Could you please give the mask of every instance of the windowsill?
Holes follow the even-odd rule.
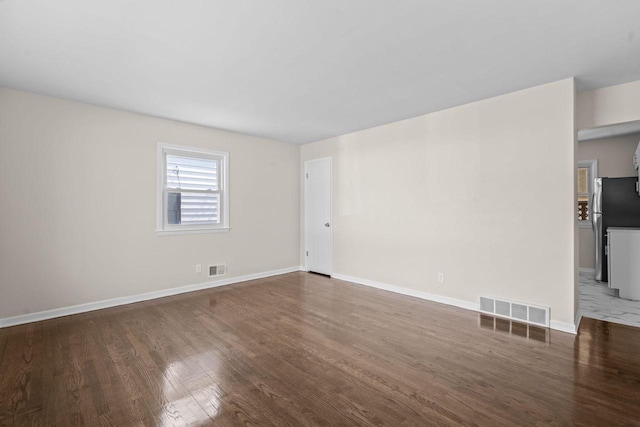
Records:
[[[205,229],[195,229],[173,230],[156,230],[156,235],[159,236],[182,235],[193,234],[220,233],[230,232],[231,228],[229,227],[219,227],[221,228]]]
[[[585,228],[592,229],[593,227],[592,222],[590,221],[579,221],[578,224],[580,229],[587,229]]]

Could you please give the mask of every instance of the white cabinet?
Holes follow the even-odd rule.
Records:
[[[617,228],[611,227],[607,229],[608,255],[609,279],[609,286],[614,289],[619,289],[620,298],[640,300],[640,228]]]

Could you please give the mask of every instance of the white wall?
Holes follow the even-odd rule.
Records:
[[[299,146],[223,131],[0,88],[0,318],[209,281],[204,273],[194,274],[195,265],[227,262],[229,278],[299,265]],[[232,230],[228,233],[156,237],[156,145],[158,141],[230,152],[230,216]]]
[[[381,282],[474,303],[482,293],[551,307],[552,321],[573,325],[575,313],[577,238],[575,180],[574,84],[572,79],[554,83],[302,146],[301,161],[329,156],[334,158],[334,273]],[[446,284],[436,283],[437,272],[445,272]]]
[[[577,94],[576,103],[576,129],[586,129],[640,120],[640,101],[640,81],[636,81],[629,83],[607,87],[590,91],[581,92]]]
[[[577,154],[578,160],[598,160],[598,172],[600,177],[624,177],[638,175],[633,165],[633,156],[640,140],[640,134],[634,134],[619,137],[602,139],[580,142],[578,145]],[[595,269],[595,240],[592,228],[580,228],[579,234],[580,244],[579,250],[580,260],[580,268]]]

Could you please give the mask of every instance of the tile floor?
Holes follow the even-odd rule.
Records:
[[[633,326],[640,327],[640,301],[635,301],[618,298],[616,290],[611,290],[606,284],[601,284],[595,280],[593,273],[586,273],[580,272],[579,279],[579,287],[580,309],[583,316],[596,319]]]

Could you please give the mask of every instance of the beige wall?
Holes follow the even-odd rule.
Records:
[[[588,91],[578,93],[576,100],[576,129],[586,129],[640,120],[640,87],[640,81],[639,81]]]
[[[332,155],[334,162],[334,272],[341,274],[395,285],[474,303],[482,293],[551,307],[552,321],[573,325],[576,259],[574,97],[573,79],[569,79],[442,111],[302,146],[301,161]],[[445,272],[445,284],[437,284],[437,272]]]
[[[638,172],[634,169],[633,162],[633,156],[640,140],[640,133],[625,136],[587,141],[579,143],[577,151],[578,160],[598,160],[598,173],[600,177],[618,177],[635,176]],[[580,256],[579,264],[581,268],[592,269],[595,267],[595,247],[594,234],[591,228],[580,228],[579,234],[580,244],[579,250]]]
[[[0,318],[209,281],[204,273],[195,274],[195,264],[227,262],[229,278],[299,265],[299,146],[46,97],[0,88]],[[158,141],[230,152],[230,185],[231,231],[227,233],[156,237],[156,145]]]

